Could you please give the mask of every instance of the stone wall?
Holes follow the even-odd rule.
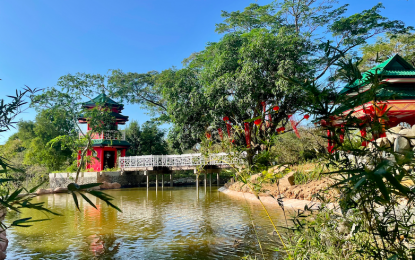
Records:
[[[51,173],[50,172],[49,177],[50,188],[54,189],[60,187],[67,187],[67,185],[74,182],[76,177],[76,173]],[[81,172],[79,175],[78,184],[97,183],[98,177],[101,174],[98,172]]]
[[[109,183],[117,182],[123,187],[139,187],[141,182],[145,181],[145,175],[140,175],[134,172],[129,173],[113,172],[81,172],[78,180],[78,184],[97,183],[102,183],[105,181]],[[74,182],[76,177],[76,173],[50,173],[49,176],[50,188],[54,189],[59,187],[64,188],[69,184]]]

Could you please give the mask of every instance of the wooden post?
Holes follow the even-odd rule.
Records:
[[[164,187],[164,174],[161,175],[162,179],[162,190]]]
[[[173,187],[173,173],[171,173],[170,176],[170,187]]]
[[[220,180],[219,173],[217,173],[217,186],[220,186]]]

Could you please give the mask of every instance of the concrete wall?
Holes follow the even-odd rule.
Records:
[[[123,187],[139,187],[141,182],[145,181],[145,176],[139,174],[134,172],[130,173],[123,173],[121,176],[121,172],[80,172],[78,180],[78,184],[97,183],[101,183],[105,181],[111,183],[115,182],[119,183]],[[76,177],[76,173],[50,173],[49,176],[50,188],[67,187],[67,185],[74,182]]]

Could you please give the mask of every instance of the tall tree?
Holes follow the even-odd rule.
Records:
[[[137,121],[133,121],[125,128],[126,134],[126,139],[131,145],[130,149],[127,152],[128,155],[159,155],[168,154],[168,147],[167,143],[165,139],[165,131],[161,130],[157,126],[154,122],[146,122],[140,127]]]
[[[360,48],[363,54],[361,65],[363,70],[367,70],[373,67],[379,63],[391,57],[395,54],[399,54],[400,55],[414,66],[415,66],[415,33],[411,33],[395,35],[388,33],[385,36],[377,38],[376,42],[373,44],[366,44]]]

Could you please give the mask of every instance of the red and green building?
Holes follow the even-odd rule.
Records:
[[[415,68],[397,54],[366,72],[362,74],[362,78],[347,85],[340,91],[340,95],[345,95],[357,105],[344,105],[341,109],[342,113],[334,120],[333,125],[341,128],[342,122],[342,118],[351,113],[352,116],[364,120],[371,120],[374,114],[381,117],[385,112],[390,121],[385,122],[385,128],[393,127],[405,122],[411,125],[415,125]],[[363,94],[371,88],[370,77],[375,74],[381,77],[381,84],[376,93],[376,97],[379,102],[374,106],[373,100],[366,100]],[[331,153],[335,144],[332,142],[335,133],[328,131],[328,149]],[[366,125],[361,125],[360,129],[362,136],[366,136]],[[378,137],[383,137],[387,134],[383,131]],[[339,139],[342,140],[342,135]],[[366,143],[361,144],[366,146]]]
[[[113,168],[117,166],[118,154],[122,157],[125,156],[126,150],[131,146],[125,139],[125,132],[118,132],[118,125],[124,125],[128,120],[128,116],[120,114],[124,107],[124,105],[116,102],[103,93],[95,98],[82,104],[82,108],[91,109],[95,108],[97,104],[111,109],[111,115],[116,119],[114,124],[109,127],[112,130],[107,130],[100,133],[92,133],[92,142],[93,150],[87,151],[87,156],[92,156],[90,161],[87,162],[86,169],[92,169],[95,171],[101,171],[107,168]],[[87,131],[91,131],[91,127],[87,121],[82,115],[78,119],[79,124],[87,124]],[[78,163],[81,158],[81,150],[78,151]],[[93,158],[94,157],[99,158],[97,159]]]

